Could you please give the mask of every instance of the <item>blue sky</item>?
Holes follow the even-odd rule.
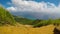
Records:
[[[60,0],[34,0],[32,1],[41,2],[41,1],[53,3],[57,6],[60,2]],[[11,0],[0,0],[0,4],[1,4],[5,7],[11,6],[6,3],[11,2]]]
[[[34,1],[41,2],[41,1],[53,3],[57,5],[59,4],[60,0],[36,0]]]
[[[0,5],[1,3],[4,7],[8,7],[9,5],[7,3],[12,1],[10,0],[0,0]]]

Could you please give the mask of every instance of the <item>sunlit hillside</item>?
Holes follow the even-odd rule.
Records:
[[[8,11],[9,10],[7,10],[1,6],[0,7],[0,25],[3,25],[8,24],[12,25],[16,22],[15,21],[13,17]]]
[[[9,26],[11,25],[5,26],[1,26],[0,29],[0,34],[53,34],[53,31],[55,26],[51,25],[45,26],[38,28],[34,28],[23,25],[19,24],[15,26]]]

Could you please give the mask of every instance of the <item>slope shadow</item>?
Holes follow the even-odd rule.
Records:
[[[60,34],[60,30],[59,30],[55,28],[54,27],[54,32],[53,30],[54,34]]]

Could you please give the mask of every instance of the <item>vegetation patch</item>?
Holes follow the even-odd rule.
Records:
[[[8,24],[13,25],[15,24],[15,21],[13,17],[9,12],[10,11],[8,11],[2,7],[0,5],[0,25],[4,25]]]

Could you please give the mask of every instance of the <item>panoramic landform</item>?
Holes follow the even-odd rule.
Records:
[[[60,34],[60,0],[0,0],[0,34]]]

